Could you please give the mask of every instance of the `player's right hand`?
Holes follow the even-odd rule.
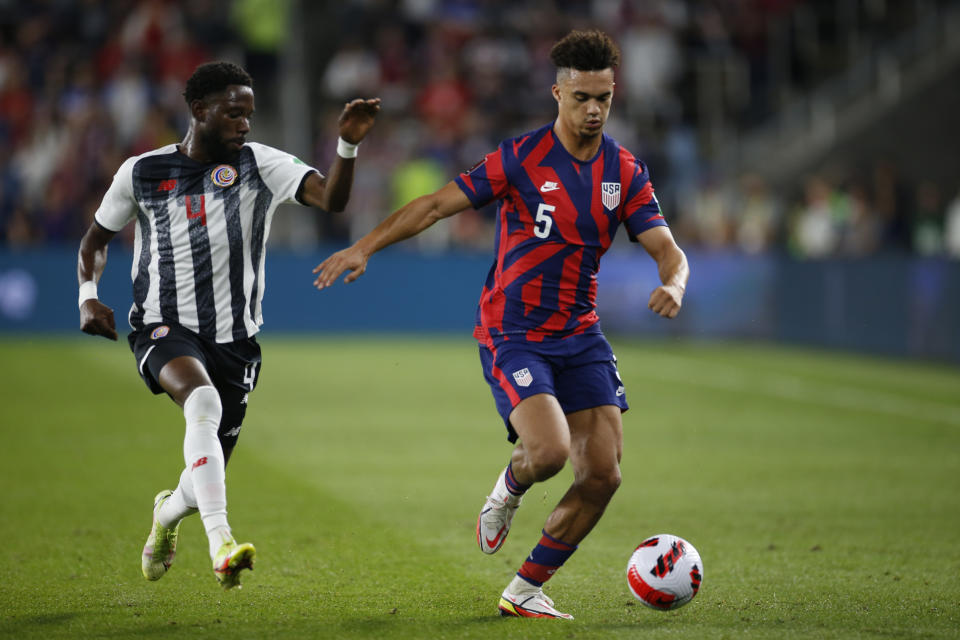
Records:
[[[80,310],[81,330],[86,333],[93,335],[100,335],[115,341],[118,339],[115,323],[113,310],[96,299],[88,299],[81,305]]]
[[[351,272],[344,279],[344,283],[353,282],[365,272],[368,257],[357,244],[333,254],[312,270],[314,274],[319,274],[313,284],[319,291],[333,284],[341,274],[348,270]]]

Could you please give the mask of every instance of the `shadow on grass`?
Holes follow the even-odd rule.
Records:
[[[648,625],[619,621],[600,622],[594,621],[586,622],[540,619],[520,619],[495,614],[444,619],[400,616],[356,618],[326,627],[327,632],[336,630],[335,636],[345,637],[349,636],[379,638],[421,638],[426,631],[438,637],[465,638],[486,637],[492,635],[514,637],[516,633],[526,635],[536,633],[537,637],[628,637],[635,633],[656,631],[661,625]]]
[[[78,614],[69,612],[31,616],[15,617],[9,618],[0,622],[0,635],[6,636],[9,632],[27,627],[58,625],[69,621],[75,618]]]

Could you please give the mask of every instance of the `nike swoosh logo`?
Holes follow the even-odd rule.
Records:
[[[546,182],[540,189],[541,192],[549,192],[561,189],[556,183],[550,182]]]
[[[495,537],[491,540],[489,537],[485,538],[487,545],[491,547],[495,547],[500,540],[504,533],[506,528],[505,524],[497,533]]]

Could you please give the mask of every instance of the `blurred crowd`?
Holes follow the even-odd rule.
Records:
[[[247,3],[206,0],[173,3],[166,0],[38,0],[26,2],[0,0],[0,243],[12,247],[76,243],[90,222],[111,179],[125,158],[180,140],[186,129],[188,115],[182,95],[185,82],[198,64],[224,55],[244,63],[245,52],[255,49],[244,42],[246,16],[239,10]]]
[[[818,174],[808,176],[792,198],[775,193],[759,176],[747,174],[732,184],[722,184],[707,180],[696,192],[693,204],[673,225],[675,234],[694,246],[716,249],[732,248],[751,255],[777,249],[799,258],[819,259],[835,257],[854,258],[883,253],[908,253],[924,257],[942,256],[960,258],[960,188],[948,194],[935,182],[926,179],[914,184],[901,179],[895,164],[879,160],[871,167],[836,178]]]
[[[437,188],[493,150],[498,141],[542,125],[556,114],[550,91],[554,72],[547,56],[552,43],[572,28],[600,27],[615,37],[624,54],[608,131],[648,164],[666,215],[683,246],[756,253],[784,250],[801,257],[863,256],[888,251],[960,257],[960,181],[946,185],[906,178],[901,167],[885,162],[845,168],[843,174],[811,175],[791,188],[773,188],[756,174],[730,180],[711,166],[710,132],[724,126],[738,132],[772,115],[787,97],[811,88],[841,68],[849,54],[836,30],[823,27],[837,17],[836,4],[781,0],[341,0],[335,3],[288,0],[45,0],[28,3],[0,0],[0,245],[17,246],[77,242],[123,158],[181,139],[187,123],[182,84],[199,62],[224,57],[246,64],[255,78],[259,119],[277,118],[276,59],[287,38],[303,37],[307,55],[303,76],[316,119],[312,164],[325,169],[334,153],[336,116],[347,98],[380,95],[385,109],[373,134],[362,144],[354,194],[347,213],[322,217],[285,234],[281,221],[274,242],[292,245],[345,242],[364,233],[402,202]],[[492,244],[492,210],[458,215],[415,240],[423,249],[486,248]],[[860,38],[888,38],[906,19],[892,2],[850,3]],[[299,7],[297,28],[286,29],[284,20],[291,6]]]

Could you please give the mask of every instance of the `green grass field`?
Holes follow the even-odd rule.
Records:
[[[150,525],[150,503],[157,490],[175,485],[182,462],[182,415],[172,402],[145,390],[126,346],[92,338],[60,339],[7,338],[1,341],[0,636],[9,638],[100,637],[281,638],[960,638],[960,370],[938,366],[761,346],[614,342],[632,409],[625,416],[624,483],[598,527],[546,588],[561,609],[575,614],[575,622],[500,619],[496,614],[497,596],[537,539],[542,522],[571,480],[569,469],[529,493],[503,550],[493,557],[481,555],[474,542],[475,515],[510,451],[470,340],[411,338],[263,338],[265,363],[227,478],[231,523],[238,537],[256,543],[259,563],[239,591],[223,592],[213,580],[199,517],[184,522],[176,563],[164,579],[150,584],[140,576],[139,553]],[[625,561],[639,540],[662,531],[687,537],[704,559],[704,587],[689,606],[666,614],[634,603],[625,583]]]

